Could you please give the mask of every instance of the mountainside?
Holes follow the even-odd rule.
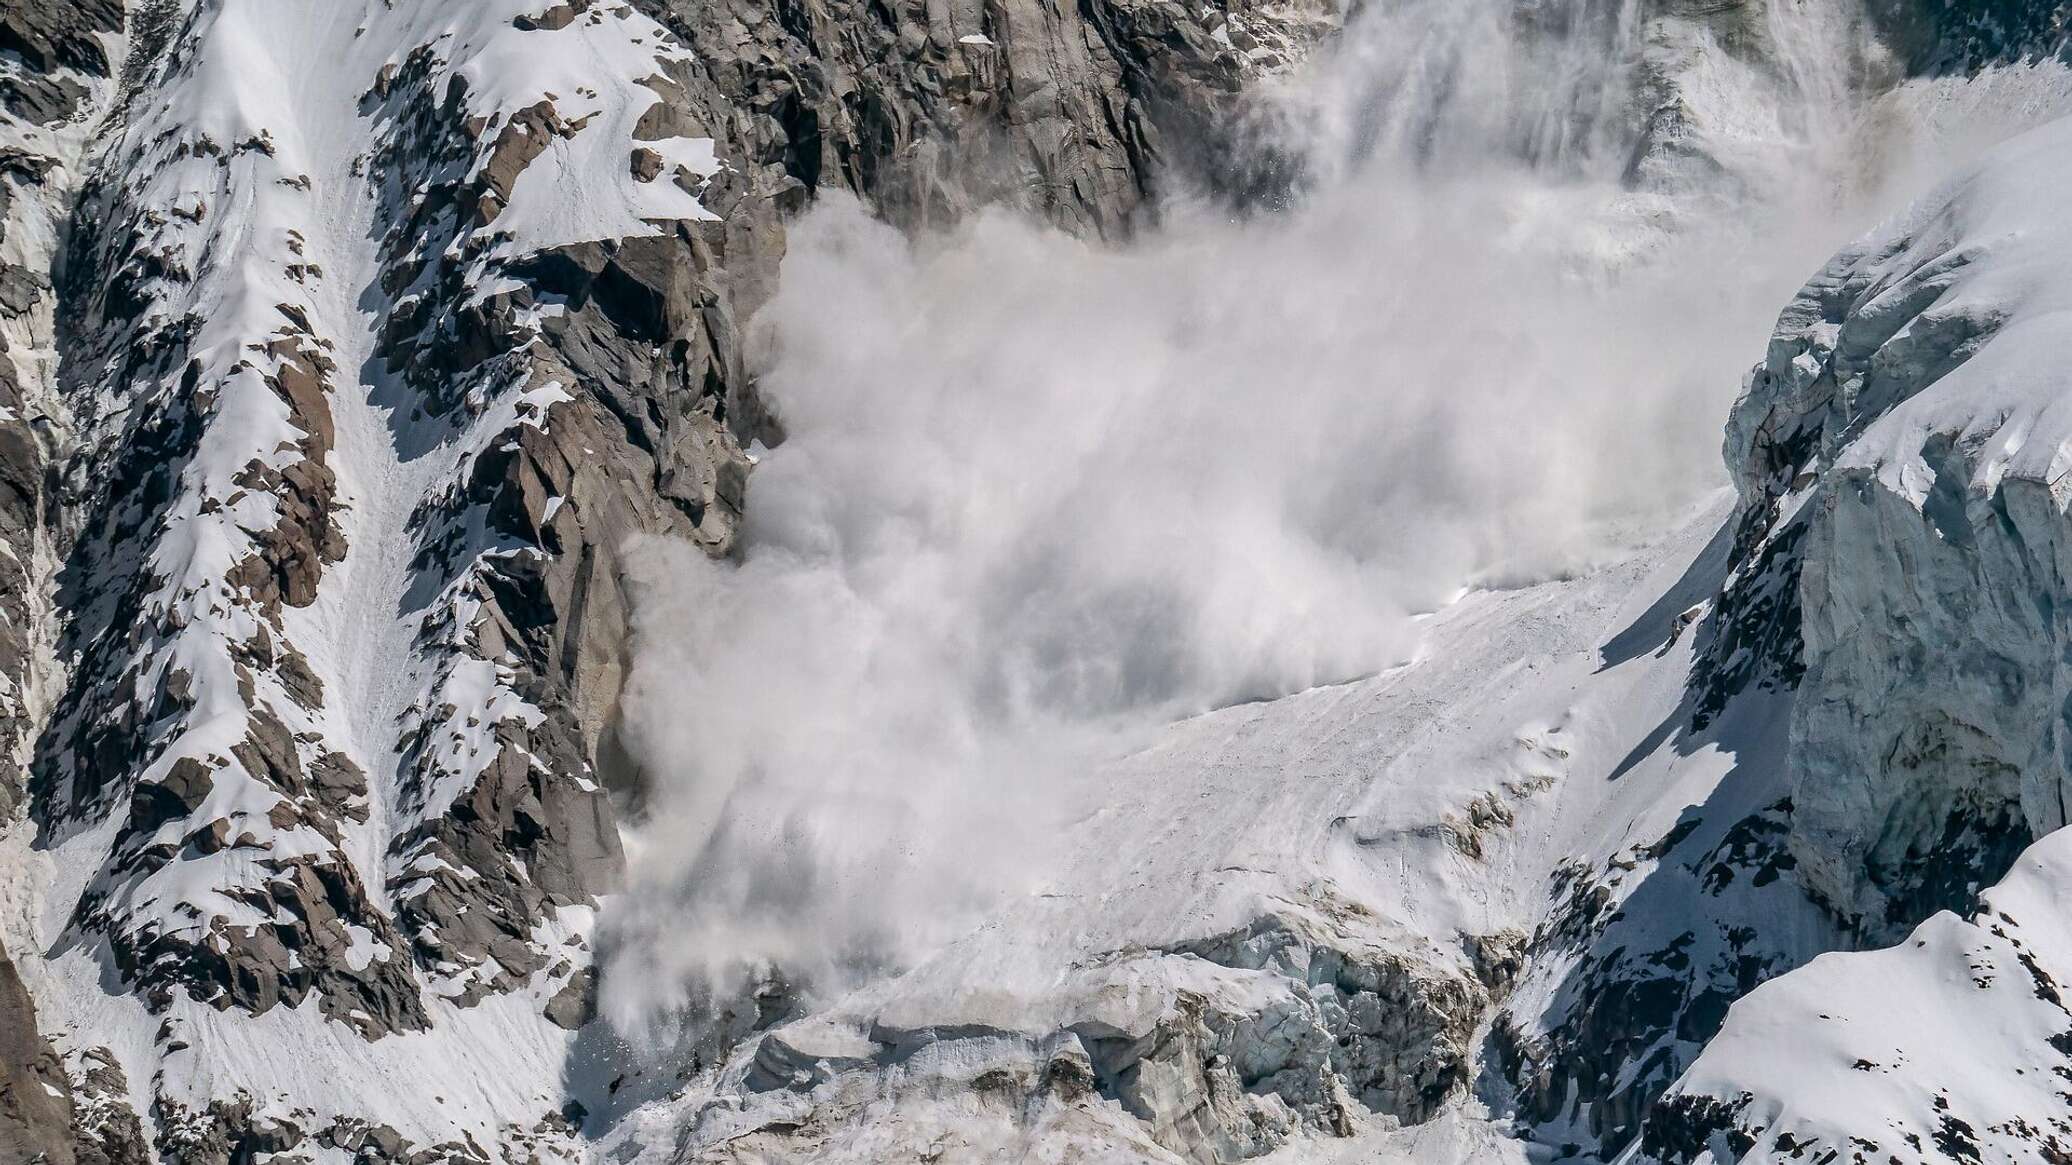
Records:
[[[2060,121],[2026,136],[1838,258],[1792,305],[1732,422],[1729,450],[1745,451],[1743,495],[1775,513],[1767,539],[1796,538],[1803,674],[1790,734],[1797,806],[1788,842],[1810,891],[1862,936],[1890,950],[1826,958],[1745,1000],[1675,1093],[1649,1148],[1670,1160],[1736,1143],[1856,1154],[1902,1151],[2000,1159],[2051,1159],[2072,1150],[2061,1080],[2067,1075],[2064,928],[2059,919],[2066,780],[2060,635],[2064,456],[2061,356],[2068,308],[2067,232],[2038,195],[2066,178],[2072,135]]]
[[[928,156],[963,134],[982,135],[1026,168],[1029,208],[1090,230],[1124,231],[1152,179],[1146,101],[1209,107],[1269,53],[1240,58],[1191,25],[1137,32],[1130,8],[1062,28],[1034,9],[885,12],[511,4],[285,5],[10,6],[7,41],[23,46],[9,241],[20,235],[18,368],[37,378],[9,398],[10,536],[10,723],[23,726],[8,806],[27,798],[12,927],[51,960],[44,1000],[81,1064],[101,1055],[123,1083],[72,1099],[82,1148],[135,1154],[140,1120],[155,1153],[200,1160],[329,1139],[340,1152],[452,1152],[565,1129],[559,1060],[590,1009],[588,913],[622,868],[606,786],[638,779],[613,752],[614,707],[625,664],[626,604],[617,557],[631,533],[680,535],[725,555],[738,523],[748,441],[767,423],[742,362],[740,322],[765,294],[783,246],[779,217],[821,186],[854,188],[918,216],[974,198]],[[437,1063],[407,1035],[460,1028]],[[479,1075],[447,1103],[440,1080]]]
[[[1396,0],[1346,12],[1297,2],[720,0],[0,0],[0,888],[0,1162],[1327,1161],[2059,1160],[2072,1153],[2071,943],[2059,922],[2068,772],[2063,370],[2072,337],[2072,243],[2051,194],[2072,182],[2065,8],[2043,4]],[[758,826],[812,897],[922,911],[900,866],[812,867],[813,824],[774,757],[716,795],[681,790],[715,764],[654,723],[792,705],[672,686],[674,660],[727,654],[667,625],[687,603],[702,634],[764,650],[749,608],[673,582],[829,550],[778,538],[800,509],[893,499],[894,545],[927,560],[945,506],[989,538],[1020,533],[980,472],[945,456],[948,499],[899,495],[926,447],[866,436],[858,489],[829,502],[780,477],[765,521],[753,481],[840,453],[796,383],[799,318],[866,364],[962,343],[906,319],[872,325],[906,289],[861,281],[830,309],[785,297],[848,248],[979,246],[958,224],[1040,223],[1049,257],[1210,255],[1211,282],[1246,283],[1229,256],[1370,218],[1411,223],[1479,182],[1531,178],[1463,241],[1397,293],[1449,305],[1548,271],[1546,312],[1643,300],[1651,271],[1841,221],[1854,233],[1927,170],[1946,183],[1845,248],[1790,301],[1725,423],[1726,488],[1673,499],[1673,518],[1584,515],[1605,546],[1537,558],[1511,527],[1422,604],[1358,574],[1399,649],[1389,662],[1187,705],[1195,690],[1056,722],[1100,743],[1045,770],[1024,830],[912,841],[884,821],[965,822],[929,773],[853,801],[858,831],[885,830],[960,909],[909,921],[929,940],[737,959],[670,876],[735,888],[771,927],[827,928],[753,849]],[[1032,634],[1037,672],[983,673],[977,709],[1157,683],[1064,656],[1119,625],[1148,644],[1125,665],[1175,668],[1161,592],[1117,588]],[[960,411],[1021,405],[1042,477],[1078,473],[1045,396],[956,395],[916,422],[858,366],[815,374],[874,410],[979,443],[993,433]],[[1630,494],[1653,484],[1621,451],[1529,442],[1561,402],[1527,397],[1489,414],[1496,460],[1602,459]],[[1180,438],[1172,459],[1249,472],[1230,430],[1187,410],[1148,408]],[[1667,384],[1681,338],[1650,317],[1599,325],[1641,336],[1635,385]],[[1521,368],[1565,357],[1480,320],[1424,346],[1502,349]],[[1125,332],[1130,292],[999,269],[990,281],[1108,305]],[[890,735],[955,741],[969,709],[891,704]],[[1182,361],[1228,321],[1206,314],[1153,329],[1148,366]],[[661,929],[731,976],[703,981],[638,949]],[[857,675],[800,608],[801,674]],[[1269,451],[1302,407],[1232,396]],[[1072,585],[1072,550],[1041,544],[1031,594]],[[1391,566],[1447,550],[1408,524],[1378,552]],[[1360,491],[1315,457],[1316,513]],[[1398,479],[1450,471],[1350,450]],[[1084,424],[1125,417],[1095,376]],[[1103,319],[1043,343],[1101,351]],[[746,661],[719,688],[796,674]],[[1347,267],[1393,249],[1344,245]]]

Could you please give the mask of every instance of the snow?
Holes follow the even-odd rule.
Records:
[[[130,203],[157,216],[146,245],[187,278],[146,280],[145,330],[191,316],[200,326],[186,346],[215,402],[148,561],[159,583],[146,608],[168,631],[132,686],[143,702],[183,671],[197,700],[140,781],[160,781],[182,757],[202,760],[212,783],[194,817],[166,825],[159,841],[220,819],[243,845],[178,859],[136,878],[110,865],[120,812],[67,830],[50,850],[31,850],[21,829],[5,836],[6,936],[69,1057],[106,1043],[126,1068],[137,1112],[151,1113],[154,1092],[197,1108],[238,1088],[253,1090],[260,1113],[336,1112],[390,1124],[422,1145],[469,1133],[483,1145],[558,1108],[572,1037],[540,1015],[560,976],[461,1009],[443,1000],[455,983],[427,985],[434,1030],[369,1041],[348,1025],[324,1020],[314,998],[253,1017],[176,997],[167,1029],[113,978],[106,943],[69,930],[73,906],[90,884],[112,893],[105,906],[117,928],[215,942],[214,928],[268,923],[262,888],[280,860],[351,861],[380,910],[441,861],[430,854],[388,855],[389,838],[444,808],[497,751],[496,724],[540,720],[496,666],[452,652],[473,618],[466,575],[423,594],[411,522],[422,501],[450,492],[479,455],[520,424],[541,428],[571,395],[563,384],[506,378],[465,426],[395,414],[373,356],[376,320],[361,301],[377,274],[373,226],[385,212],[363,166],[393,128],[360,102],[384,70],[423,48],[433,55],[432,93],[464,77],[468,113],[495,125],[545,98],[573,128],[527,167],[493,226],[495,245],[477,262],[481,285],[495,287],[499,263],[545,247],[655,233],[672,220],[714,218],[677,181],[635,182],[627,171],[635,124],[657,96],[642,84],[686,53],[658,23],[624,5],[600,6],[560,31],[516,28],[539,5],[518,0],[308,3],[226,0],[198,11],[192,41],[160,60],[154,100],[140,103],[108,146]],[[265,379],[281,359],[259,349],[296,318],[309,321],[308,346],[335,365],[327,386],[345,560],[326,568],[313,606],[281,610],[275,639],[300,651],[325,688],[325,707],[301,709],[269,669],[256,671],[251,694],[296,734],[304,762],[333,747],[356,760],[371,777],[366,823],[342,822],[342,845],[308,825],[274,828],[268,814],[284,799],[232,757],[249,721],[235,653],[267,620],[222,580],[281,514],[273,494],[238,484],[252,463],[282,470],[300,460],[304,431]],[[443,772],[438,787],[405,797],[397,743],[413,718],[448,705],[429,745]],[[82,428],[117,431],[178,385],[118,383],[112,376],[81,417]],[[709,137],[640,142],[695,181],[725,168]],[[56,232],[27,214],[7,229],[4,256],[42,267]],[[401,957],[364,925],[347,925],[348,967]],[[590,912],[565,909],[532,940],[543,947],[579,940]],[[10,332],[8,347],[24,365],[44,358]],[[427,613],[444,612],[430,639],[419,630]],[[530,325],[560,309],[539,304]]]
[[[1837,1145],[1859,1136],[1892,1151],[1936,1143],[1955,1119],[1969,1128],[1988,1160],[2041,1159],[2038,1133],[2072,1144],[2062,1096],[2066,1053],[2056,1045],[2071,1018],[2057,987],[2072,975],[2072,929],[2061,921],[2065,887],[2072,884],[2072,835],[2061,830],[2033,846],[2004,881],[1985,895],[1979,915],[1970,922],[1944,912],[1926,921],[1898,946],[1875,952],[1829,954],[1760,988],[1735,1005],[1725,1028],[1676,1087],[1675,1093],[1732,1097],[1754,1091],[1740,1121],[1758,1132],[1758,1153],[1780,1153],[1779,1137]]]
[[[1968,853],[1954,813],[2005,811],[2034,842],[1976,907],[1934,914],[1886,950],[1829,954],[1746,995],[1670,1096],[1721,1101],[1760,1159],[1847,1146],[1876,1158],[1932,1151],[1977,1160],[2043,1160],[2072,1146],[2061,1090],[2070,1013],[2058,985],[2072,981],[2072,930],[2061,924],[2072,859],[2064,812],[2062,643],[2050,610],[2060,599],[2072,414],[2066,407],[2064,343],[2072,328],[2072,235],[2055,195],[2072,176],[2072,121],[2058,120],[2008,142],[1845,252],[1808,292],[1832,302],[1841,327],[1811,327],[1796,304],[1772,345],[1771,377],[1753,382],[1735,423],[1741,433],[1760,415],[1821,425],[1819,504],[1809,509],[1804,594],[1807,676],[1791,731],[1801,874],[1830,901],[1865,914],[1873,938],[1884,902],[1876,875]],[[1939,742],[1898,765],[1886,759],[1910,742]],[[1965,869],[1974,883],[1992,879],[1997,866]]]
[[[1084,1026],[1143,1033],[1188,992],[1253,1015],[1300,986],[1274,972],[1235,970],[1169,951],[1274,914],[1341,932],[1352,948],[1405,955],[1435,975],[1470,975],[1463,940],[1508,930],[1529,932],[1546,917],[1549,877],[1572,856],[1614,853],[1655,842],[1691,807],[1712,799],[1737,761],[1725,735],[1694,745],[1661,739],[1657,727],[1678,717],[1694,637],[1669,643],[1680,584],[1695,565],[1701,577],[1728,500],[1717,496],[1666,540],[1583,577],[1510,590],[1474,592],[1423,621],[1417,661],[1368,679],[1218,711],[1168,727],[1146,748],[1087,775],[1103,794],[1098,808],[1073,827],[1070,855],[1041,889],[1012,901],[907,973],[834,1000],[776,1035],[792,1046],[839,1058],[867,1032],[986,1030],[1036,1040]],[[1464,1159],[1518,1160],[1520,1151],[1470,1105],[1437,1128],[1401,1135],[1375,1121],[1346,1146],[1306,1140],[1285,1159],[1350,1159],[1418,1144],[1454,1146]],[[1516,810],[1512,824],[1488,829],[1479,858],[1451,845],[1442,824],[1493,790]],[[635,1143],[713,1096],[696,1088],[659,1112],[635,1113],[606,1146]],[[1551,1005],[1559,968],[1547,968],[1514,1004],[1524,1016]],[[738,1127],[751,1127],[794,1099],[744,1094]],[[964,1079],[970,1068],[944,1063],[908,1065],[917,1078]],[[1660,648],[1620,658],[1611,646],[1633,637]],[[839,1094],[834,1082],[810,1093],[817,1100]]]
[[[560,1079],[574,1035],[539,1021],[539,1010],[555,988],[550,984],[497,996],[466,1008],[434,1001],[432,1031],[395,1035],[370,1044],[350,1026],[325,1019],[313,997],[297,1008],[282,1007],[227,1023],[214,1007],[180,998],[163,1018],[148,1013],[140,1000],[104,982],[90,951],[59,955],[37,995],[69,1022],[57,1038],[61,1050],[73,1054],[104,1044],[115,1050],[125,1065],[155,1065],[160,1078],[131,1070],[132,1102],[146,1112],[154,1084],[170,1099],[193,1107],[241,1089],[251,1094],[259,1111],[295,1117],[304,1127],[321,1128],[336,1114],[387,1124],[422,1145],[470,1133],[483,1145],[497,1145],[512,1124],[525,1128],[560,1104]],[[189,1045],[173,1052],[155,1034],[163,1024],[171,1039]]]
[[[2072,223],[2057,212],[2051,193],[2072,184],[2072,120],[2059,120],[2018,139],[1914,209],[1891,229],[1907,245],[1870,269],[1879,292],[1860,310],[1867,315],[1927,293],[1934,298],[1904,323],[1906,332],[1927,334],[1950,321],[1981,324],[1992,336],[1970,358],[1875,420],[1838,463],[1843,468],[1872,467],[1889,487],[1918,501],[1934,475],[1919,455],[1930,434],[1955,433],[1964,447],[1996,446],[1975,471],[1973,486],[1991,491],[2011,476],[2053,485],[2062,477],[2072,436],[2072,400],[2066,399],[2058,352],[2072,315],[2072,281],[2064,277],[2064,256],[2072,252]]]
[[[18,829],[0,838],[0,924],[68,1058],[107,1044],[125,1065],[139,1112],[159,1093],[192,1106],[246,1088],[262,1113],[352,1114],[428,1144],[462,1132],[490,1145],[575,1095],[621,1121],[601,1150],[622,1161],[671,1157],[684,1130],[704,1144],[861,1094],[910,1130],[951,1131],[973,1113],[970,1078],[1077,1045],[1076,1031],[1150,1032],[1192,999],[1248,1016],[1297,1005],[1310,985],[1278,970],[1222,966],[1185,949],[1273,915],[1360,955],[1399,957],[1450,984],[1473,980],[1468,941],[1548,924],[1550,885],[1576,862],[1629,863],[1635,950],[1672,942],[1699,902],[1696,871],[1643,852],[1690,819],[1701,847],[1778,794],[1790,700],[1756,693],[1708,732],[1684,732],[1686,692],[1731,502],[1716,496],[1659,541],[1570,578],[1464,591],[1416,621],[1409,660],[1380,674],[1188,718],[1077,778],[1083,806],[1046,878],[899,974],[830,988],[810,1015],[751,1040],[698,1080],[639,1085],[618,1100],[579,1039],[541,1019],[563,980],[551,972],[466,1008],[450,999],[500,968],[448,964],[425,985],[433,1030],[368,1041],[306,1002],[249,1017],[179,997],[163,1020],[114,980],[106,942],[67,930],[72,908],[110,858],[120,814],[85,822],[41,851]],[[435,578],[412,563],[417,507],[452,494],[480,457],[575,400],[567,385],[521,373],[473,385],[472,415],[455,422],[399,414],[372,358],[375,202],[358,169],[388,128],[354,112],[381,70],[431,46],[436,92],[464,77],[468,113],[494,128],[544,98],[572,125],[522,172],[475,272],[477,298],[508,290],[498,265],[544,247],[654,233],[662,221],[713,217],[678,181],[633,182],[625,164],[653,75],[688,51],[633,8],[601,5],[555,33],[514,27],[537,2],[302,3],[230,0],[204,16],[200,50],[119,142],[137,204],[166,212],[150,244],[193,279],[151,281],[151,320],[200,319],[191,347],[217,400],[150,560],[169,639],[133,681],[140,701],[184,671],[199,700],[141,781],[194,757],[211,770],[206,801],[157,840],[219,819],[252,844],[173,862],[138,880],[107,875],[117,925],[199,938],[271,917],[232,893],[264,885],[270,860],[351,861],[379,908],[392,908],[452,867],[434,852],[390,852],[389,839],[446,810],[499,751],[498,724],[541,722],[504,667],[461,653],[480,611],[467,566]],[[1690,1094],[1764,1086],[1750,1117],[1766,1128],[1936,1136],[1932,1090],[1984,1136],[2052,1107],[2064,1010],[2039,988],[2034,966],[2072,983],[2072,932],[2055,924],[2072,857],[2062,832],[2037,842],[1972,922],[1940,914],[1888,952],[1825,956],[1753,993],[1678,1087]],[[1920,455],[1934,434],[1955,434],[1979,455],[1968,490],[2027,479],[2062,499],[2072,437],[2059,344],[2072,323],[2071,232],[2053,197],[2072,186],[2072,121],[2021,140],[1893,226],[1906,245],[1873,261],[1884,295],[1865,304],[1931,340],[1942,325],[1982,328],[1964,363],[1881,413],[1823,465],[1867,472],[1916,509],[1927,508],[1943,471]],[[223,576],[280,514],[276,498],[236,484],[247,465],[290,466],[305,435],[264,378],[279,362],[253,346],[282,333],[284,303],[302,315],[335,368],[330,394],[347,555],[280,625],[332,695],[325,708],[301,712],[270,674],[253,689],[299,735],[347,751],[370,771],[369,817],[336,844],[317,829],[269,822],[282,797],[231,758],[249,720],[233,653],[263,622]],[[1529,1154],[1487,1098],[1468,1097],[1414,1130],[1362,1111],[1344,1141],[1299,1137],[1264,1161],[1404,1159],[1521,1163]],[[1908,87],[1892,104],[1952,133],[1987,106],[2011,125],[2065,107],[2065,73],[2039,66]],[[1710,42],[1697,47],[1694,108],[1713,148],[1759,154],[1781,135],[1765,79]],[[880,1078],[872,1067],[797,1091],[739,1087],[768,1038],[818,1064],[866,1060],[902,1033],[924,1033],[923,1047]],[[1526,1036],[1550,1036],[1567,1016],[1581,951],[1556,951],[1528,971],[1503,1007]],[[1133,1116],[1108,1101],[1062,1123],[1059,1144],[1161,1157]],[[1842,940],[1803,904],[1764,918],[1780,960],[1799,960]],[[725,169],[710,137],[639,142],[694,180]],[[569,908],[529,937],[584,964],[592,912]],[[107,428],[174,387],[110,385],[81,422]],[[10,225],[0,256],[48,257],[55,233]],[[347,965],[406,957],[354,923]],[[422,727],[428,782],[408,781],[398,742]],[[1811,59],[1786,63],[1809,88],[1834,80]],[[1786,521],[1821,501],[1810,487],[1782,499]],[[859,1160],[887,1147],[862,1130],[845,1147]],[[7,332],[8,346],[26,367],[49,361]],[[535,328],[563,306],[540,304],[520,321]],[[1737,897],[1721,911],[1769,909],[1762,897]],[[1843,332],[1817,323],[1810,333],[1833,348]],[[492,543],[472,514],[465,545]]]

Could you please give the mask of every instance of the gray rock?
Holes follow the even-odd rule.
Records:
[[[595,1016],[596,1002],[596,986],[594,974],[590,968],[586,967],[577,970],[549,1001],[545,1009],[545,1016],[557,1026],[570,1031],[578,1029]]]
[[[130,1104],[128,1079],[111,1051],[104,1047],[88,1050],[81,1058],[84,1071],[73,1085],[73,1143],[78,1165],[146,1165],[154,1160],[141,1120]]]
[[[76,1159],[72,1143],[72,1098],[69,1083],[58,1058],[38,1029],[35,1006],[5,951],[0,949],[0,1159],[11,1161],[41,1161],[51,1165],[71,1165]]]
[[[47,74],[68,70],[100,77],[110,76],[110,63],[98,34],[118,32],[123,28],[123,7],[119,0],[80,0],[59,4],[42,3],[37,0],[0,0],[0,50],[18,54],[31,71]]]
[[[0,821],[11,817],[22,800],[29,739],[35,730],[26,693],[39,682],[42,646],[36,590],[41,584],[33,558],[48,516],[44,443],[36,428],[42,411],[28,402],[5,340],[0,340],[0,541],[8,550],[0,555]],[[83,0],[77,3],[50,4],[29,0],[0,0],[0,49],[18,61],[0,77],[0,107],[31,125],[52,126],[74,117],[86,92],[86,80],[110,74],[101,36],[122,30],[124,9],[119,0]],[[44,187],[55,159],[9,145],[0,156],[0,238],[17,230],[16,216],[39,213],[42,207],[18,204],[18,190],[31,198],[62,201],[65,193]],[[50,292],[49,273],[11,263],[0,263],[0,313],[19,318]]]

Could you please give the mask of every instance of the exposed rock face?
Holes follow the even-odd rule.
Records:
[[[55,305],[50,276],[53,248],[74,174],[80,134],[68,124],[112,78],[105,36],[122,28],[122,5],[111,0],[59,5],[10,0],[0,4],[0,48],[14,59],[0,74],[0,831],[15,822],[26,793],[26,769],[47,673],[46,459],[60,408],[48,383]],[[35,1001],[0,943],[0,1158],[63,1165],[100,1159],[75,1151],[73,1093],[63,1063],[40,1029]]]
[[[850,188],[899,223],[944,224],[984,202],[1021,206],[1075,231],[1113,236],[1129,230],[1159,180],[1174,177],[1213,185],[1229,177],[1236,101],[1247,80],[1296,60],[1332,25],[1328,8],[1221,3],[1195,9],[1162,0],[1117,0],[1069,11],[1027,2],[877,5],[821,0],[796,5],[659,3],[648,7],[698,53],[698,61],[671,73],[660,91],[682,95],[646,119],[651,133],[687,122],[736,146],[730,154],[775,167],[803,189]],[[767,276],[775,255],[743,254],[719,251],[736,280]]]
[[[141,1118],[131,1106],[129,1080],[113,1054],[105,1047],[86,1050],[74,1066],[72,1128],[74,1152],[81,1165],[141,1165],[153,1158]]]
[[[1615,855],[1600,867],[1578,862],[1554,886],[1557,907],[1529,944],[1526,999],[1497,1016],[1493,1050],[1497,1068],[1515,1087],[1518,1109],[1544,1142],[1599,1146],[1607,1156],[1638,1135],[1655,1099],[1687,1067],[1691,1054],[1714,1034],[1733,1002],[1762,982],[1796,966],[1818,948],[1809,935],[1833,941],[1791,874],[1793,862],[1782,844],[1789,802],[1737,819],[1738,802],[1780,783],[1774,774],[1738,770],[1723,782],[1717,805],[1695,806],[1657,843]]]
[[[0,534],[8,548],[0,554],[0,749],[0,765],[0,813],[11,817],[22,802],[27,740],[33,729],[29,699],[40,611],[35,599],[34,548],[38,542],[43,478],[42,456],[18,376],[10,362],[0,361],[0,436]]]
[[[1984,65],[2056,56],[2064,53],[2072,36],[2072,7],[2059,0],[1984,0],[1959,6],[1888,2],[1871,6],[1872,14],[1887,26],[1888,34],[1914,68],[1927,71],[1964,72]]]
[[[0,6],[0,49],[16,54],[20,61],[0,75],[0,253],[0,821],[12,816],[21,802],[30,739],[36,730],[43,655],[45,587],[46,453],[61,409],[48,382],[56,301],[51,292],[50,266],[73,183],[81,133],[68,123],[85,112],[93,88],[112,79],[103,37],[122,28],[122,7],[113,0],[54,5],[12,0]]]
[[[0,6],[0,49],[17,55],[22,67],[0,82],[0,102],[15,119],[38,126],[54,126],[71,118],[88,96],[87,78],[109,78],[113,73],[104,34],[119,32],[123,25],[123,5],[115,0],[87,0],[64,4],[40,4],[30,0],[8,0]]]
[[[0,1156],[8,1160],[45,1161],[52,1165],[68,1165],[75,1160],[72,1145],[72,1107],[69,1084],[60,1059],[39,1032],[34,1005],[14,966],[0,950]]]

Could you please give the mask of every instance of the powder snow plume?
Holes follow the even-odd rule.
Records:
[[[1160,226],[1127,247],[1093,245],[994,211],[950,233],[910,238],[829,196],[794,227],[780,293],[759,315],[763,387],[787,433],[756,470],[744,556],[724,563],[671,543],[645,546],[627,741],[653,789],[633,842],[633,885],[604,920],[604,1010],[626,1031],[766,976],[827,991],[912,962],[1007,895],[1040,889],[1050,843],[1101,796],[1090,769],[1172,718],[1370,674],[1415,656],[1418,617],[1474,586],[1514,586],[1572,572],[1662,525],[1721,484],[1716,422],[1779,302],[1838,239],[1829,221],[1854,197],[1811,160],[1841,127],[1802,113],[1836,104],[1837,76],[1720,79],[1799,151],[1749,162],[1747,198],[1638,182],[1630,169],[1634,5],[1580,1],[1542,6],[1561,35],[1516,35],[1511,4],[1380,5],[1258,115],[1262,144],[1299,160],[1307,177],[1287,211],[1238,219],[1204,199],[1169,197]],[[1795,29],[1809,44],[1847,29]]]

